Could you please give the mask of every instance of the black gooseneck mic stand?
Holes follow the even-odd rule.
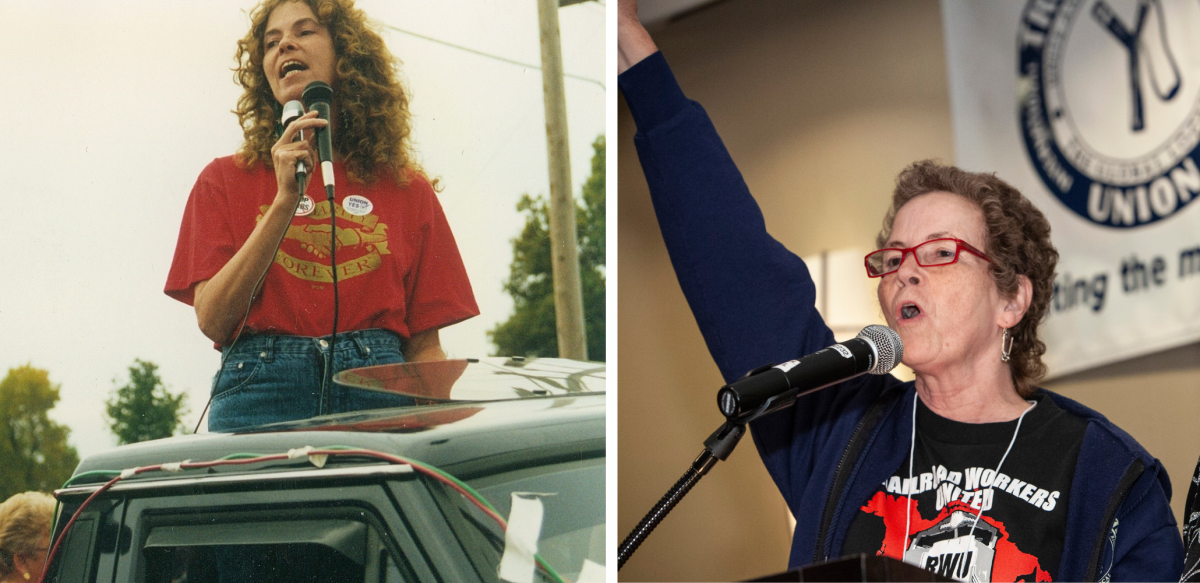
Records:
[[[717,462],[726,460],[746,431],[746,418],[728,420],[703,443],[705,448],[685,473],[675,484],[645,516],[621,544],[618,551],[618,570],[622,567],[644,540],[690,490]]]
[[[793,405],[797,397],[864,374],[886,375],[903,359],[903,346],[898,333],[884,326],[870,325],[863,329],[857,337],[781,365],[769,364],[750,371],[739,380],[724,387],[718,392],[717,405],[727,421],[704,442],[705,449],[684,475],[624,540],[618,550],[618,571],[647,536],[718,460],[725,461],[745,432],[747,423],[756,418]]]

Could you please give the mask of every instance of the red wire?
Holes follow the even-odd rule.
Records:
[[[438,481],[449,486],[474,504],[486,514],[498,523],[503,530],[507,531],[507,524],[504,518],[500,516],[480,501],[472,494],[453,481],[448,479],[439,473],[405,458],[371,450],[311,450],[309,454],[343,455],[348,454],[375,457],[396,463],[410,466],[424,474],[433,477]]]
[[[331,454],[336,455],[341,454],[362,455],[370,457],[375,457],[400,464],[408,465],[419,471],[452,488],[499,524],[503,532],[507,532],[507,524],[504,518],[500,516],[485,504],[454,481],[431,469],[405,458],[371,450],[353,449],[339,449],[337,450],[309,450],[309,455]],[[535,556],[537,564],[545,571],[549,571],[548,566],[543,559]],[[560,580],[570,582],[560,576]]]
[[[485,504],[454,481],[449,479],[437,472],[420,464],[402,457],[371,450],[355,449],[319,450],[309,450],[308,455],[361,455],[378,458],[400,464],[407,465],[422,473],[432,477],[436,480],[447,485],[459,493],[492,519],[497,522],[503,531],[507,532],[507,524],[504,518],[500,516]],[[537,564],[545,571],[549,571],[548,566],[542,558],[535,556]],[[564,581],[570,582],[560,577]]]
[[[75,513],[64,527],[52,548],[45,561],[42,573],[37,582],[42,583],[51,564],[67,533],[85,508],[98,496],[109,489],[119,481],[124,478],[124,475],[118,475],[106,483],[89,496]],[[158,469],[161,465],[155,466],[148,466],[144,468],[136,468],[133,472],[134,475],[147,471]]]
[[[80,511],[76,511],[65,526],[56,540],[49,553],[45,561],[42,573],[37,582],[42,583],[51,564],[65,536],[80,514]],[[87,499],[85,501],[79,510],[87,506],[96,496],[104,492],[121,479],[121,476],[117,476],[102,486]]]
[[[453,489],[498,523],[503,531],[507,531],[507,522],[494,511],[457,483],[429,468],[401,457],[371,450],[359,449],[320,450],[313,449],[305,452],[306,456],[319,455],[359,455],[378,458],[398,464],[407,465],[424,474],[429,476]],[[98,496],[126,477],[123,472],[101,486],[84,501],[61,531],[46,559],[42,575],[38,583],[42,582],[67,533],[87,506]],[[179,464],[180,469],[198,469],[229,465],[244,465],[279,460],[290,459],[289,454],[272,454],[251,458],[197,462],[186,461]],[[164,463],[149,466],[134,468],[130,476],[152,471],[162,470]]]

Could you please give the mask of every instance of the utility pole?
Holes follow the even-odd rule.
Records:
[[[559,0],[537,0],[538,4],[550,186],[549,221],[557,335],[560,358],[587,360],[587,352],[578,257],[576,219],[570,168],[569,147],[558,16]]]

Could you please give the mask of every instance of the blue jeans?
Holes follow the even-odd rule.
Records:
[[[223,349],[224,365],[214,380],[208,427],[211,432],[227,432],[270,423],[310,418],[321,414],[414,405],[413,398],[333,384],[323,393],[327,359],[329,355],[329,336],[317,338],[277,335],[254,335],[240,338],[234,346]],[[378,329],[338,333],[333,352],[333,373],[353,368],[405,362],[401,350],[401,338],[394,332]]]

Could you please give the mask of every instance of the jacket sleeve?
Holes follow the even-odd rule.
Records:
[[[1169,503],[1170,484],[1164,469],[1155,459],[1134,485],[1119,508],[1101,551],[1099,581],[1179,581],[1182,572],[1184,552],[1182,539]],[[1106,576],[1105,567],[1111,565]]]
[[[669,255],[682,289],[711,354],[727,383],[758,366],[786,361],[833,343],[833,336],[815,309],[815,287],[803,261],[766,233],[765,222],[742,177],[702,106],[685,98],[660,52],[653,54],[619,76],[619,83],[638,129],[634,139]]]
[[[713,358],[727,383],[760,366],[794,359],[834,343],[834,336],[815,309],[815,287],[805,263],[767,233],[763,215],[702,106],[685,98],[660,52],[629,68],[618,80],[638,129],[634,139],[669,256],[681,287]],[[765,465],[793,512],[819,461],[839,455],[845,441],[828,420],[840,417],[847,407],[862,408],[865,399],[830,388],[802,398],[798,405],[761,418],[752,423],[752,434]]]

